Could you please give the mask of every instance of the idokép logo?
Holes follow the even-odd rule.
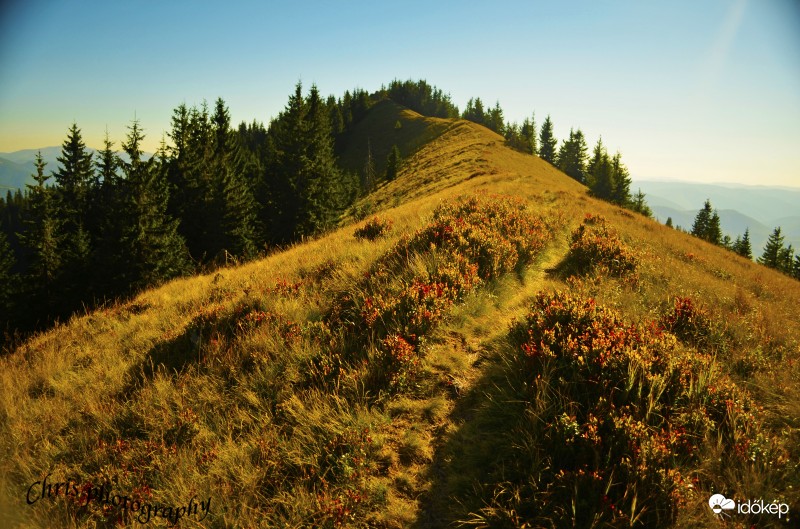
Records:
[[[789,513],[789,505],[775,501],[768,503],[763,500],[751,500],[741,501],[737,504],[734,500],[727,498],[721,494],[713,494],[708,501],[709,506],[715,514],[722,516],[734,512],[738,514],[754,514],[752,515],[766,514],[777,515],[779,519]]]

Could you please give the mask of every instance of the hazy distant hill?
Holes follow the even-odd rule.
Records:
[[[781,226],[787,244],[800,248],[800,188],[689,183],[679,182],[635,181],[632,186],[633,190],[641,188],[649,205],[660,222],[665,222],[667,217],[672,217],[674,225],[690,230],[697,212],[701,209],[706,199],[710,199],[713,206],[719,212],[723,233],[735,237],[742,234],[746,228],[750,228],[751,242],[755,255],[759,255],[770,234],[776,226]]]
[[[35,171],[34,162],[37,152],[41,152],[46,165],[46,175],[58,169],[57,159],[61,154],[61,146],[52,146],[38,149],[27,149],[6,153],[0,153],[0,191],[4,196],[6,190],[22,188],[29,183],[33,185],[34,181],[31,176]],[[124,161],[128,156],[123,153],[118,153]],[[144,158],[149,158],[152,154],[144,152]],[[88,150],[94,154],[98,150],[90,148]]]

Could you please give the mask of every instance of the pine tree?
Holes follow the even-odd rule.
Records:
[[[221,247],[238,257],[250,258],[254,256],[260,243],[257,209],[252,189],[244,174],[246,163],[245,156],[230,127],[229,111],[220,97],[215,103],[215,113],[213,119],[215,143],[213,162],[217,185],[221,218],[214,219],[220,227]]]
[[[27,214],[23,222],[24,231],[18,234],[19,241],[29,252],[27,281],[31,304],[38,308],[31,313],[53,316],[55,306],[53,300],[57,280],[61,271],[61,263],[59,251],[60,243],[58,239],[59,227],[54,215],[53,198],[53,190],[45,185],[50,176],[44,174],[46,163],[38,152],[35,161],[36,173],[33,177],[37,185],[27,184],[28,194],[28,203]]]
[[[94,193],[93,183],[94,177],[92,154],[87,149],[82,139],[80,130],[74,122],[63,144],[58,169],[53,175],[56,181],[55,198],[55,215],[58,219],[61,230],[59,254],[62,262],[63,274],[59,296],[61,307],[60,312],[67,313],[85,296],[91,282],[90,271],[91,246],[89,229],[87,229],[90,200]]]
[[[563,172],[579,182],[586,183],[587,146],[582,132],[579,128],[576,132],[571,128],[569,139],[564,141],[561,148],[558,153],[556,166]]]
[[[747,228],[742,236],[737,238],[733,244],[732,249],[734,252],[748,259],[752,259],[752,252],[750,240],[749,235],[749,228]]]
[[[552,164],[555,164],[557,140],[556,139],[553,132],[553,125],[549,115],[548,115],[543,123],[540,134],[539,145],[539,157]]]
[[[593,195],[604,200],[610,200],[614,190],[613,171],[613,167],[606,150],[600,138],[594,148],[592,157],[587,166],[587,183]]]
[[[673,222],[671,217],[667,217],[667,219],[665,225],[666,226],[672,228],[673,228]]]
[[[631,204],[630,209],[643,215],[649,218],[653,218],[653,213],[651,209],[646,202],[645,198],[645,194],[639,189],[637,193],[633,197],[631,200]],[[671,225],[671,219],[667,219],[670,221],[670,227]]]
[[[374,190],[375,184],[375,168],[371,148],[371,140],[368,138],[367,154],[362,175],[362,188],[365,194],[369,194]]]
[[[762,256],[757,259],[757,262],[771,268],[779,269],[780,264],[781,250],[783,249],[784,243],[784,238],[781,234],[781,227],[776,227],[770,236],[767,243],[764,248]]]
[[[538,152],[538,145],[536,132],[535,113],[530,119],[526,118],[523,122],[520,131],[524,147],[523,152],[536,155]]]
[[[628,169],[621,161],[621,154],[618,150],[611,162],[612,170],[612,176],[613,186],[611,198],[612,202],[621,206],[625,206],[631,201],[630,192],[631,178]]]
[[[778,264],[777,269],[787,274],[791,275],[792,271],[794,256],[794,251],[791,244],[787,247],[782,247],[779,252],[778,257]]]
[[[136,290],[185,273],[188,269],[188,254],[184,241],[177,232],[178,222],[167,214],[168,186],[163,173],[158,166],[164,159],[143,160],[141,146],[144,136],[136,120],[129,128],[129,133],[122,147],[130,160],[121,164],[124,177],[122,209],[120,216],[124,219],[118,261],[120,287],[124,290]]]
[[[4,232],[0,230],[0,344],[2,340],[3,333],[13,314],[13,301],[15,297],[18,279],[13,272],[13,268],[16,262],[15,257]]]
[[[792,269],[792,276],[796,279],[800,280],[800,254],[795,256],[795,258]]]
[[[488,113],[486,126],[491,130],[499,134],[504,135],[504,121],[503,112],[499,104],[499,101],[497,101],[494,107]]]
[[[343,175],[336,164],[330,125],[324,103],[320,97],[317,87],[312,85],[307,102],[307,126],[305,151],[306,151],[304,172],[305,184],[301,197],[302,209],[297,228],[297,236],[309,236],[331,227],[339,213],[347,204],[347,198],[343,183]]]
[[[709,199],[704,202],[704,206],[697,214],[690,234],[714,244],[720,244],[721,236],[720,220],[717,213],[713,209]]]
[[[394,180],[398,174],[401,160],[400,149],[394,144],[387,157],[386,168],[386,179],[390,181]]]
[[[483,125],[487,125],[487,117],[483,107],[483,103],[479,97],[474,99],[470,98],[462,115],[462,118]]]

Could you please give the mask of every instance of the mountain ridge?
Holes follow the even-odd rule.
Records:
[[[587,188],[540,159],[508,149],[500,136],[470,121],[427,118],[394,106],[383,106],[354,137],[369,138],[373,152],[386,152],[395,142],[395,122],[410,130],[399,175],[359,201],[339,228],[252,262],[175,280],[71,320],[26,341],[0,361],[0,448],[9,455],[0,464],[0,516],[29,527],[49,527],[73,516],[75,527],[95,526],[105,513],[56,501],[26,505],[18,493],[47,476],[73,476],[89,484],[112,478],[116,491],[159,505],[178,505],[194,495],[213,500],[213,523],[241,526],[401,527],[498,526],[505,522],[573,526],[566,512],[580,490],[584,518],[593,516],[612,527],[627,527],[642,516],[650,527],[717,527],[707,503],[711,490],[732,490],[749,497],[781,497],[795,510],[800,505],[794,461],[800,436],[798,321],[800,283],[725,250],[588,195]],[[600,417],[585,415],[586,406],[561,401],[572,391],[594,391],[619,370],[612,393],[591,399],[593,404],[631,398]],[[560,387],[566,378],[602,360],[604,370]],[[625,407],[665,419],[658,427],[621,412]],[[652,408],[682,387],[689,380],[693,389],[667,407]],[[648,357],[653,364],[626,364],[655,351],[674,351],[675,358]],[[609,470],[625,472],[625,458],[640,464],[627,482]],[[366,147],[360,139],[350,146],[353,164],[361,160]],[[565,348],[589,336],[582,354],[568,355]],[[646,407],[634,395],[650,395],[648,383],[659,392]],[[730,451],[723,466],[714,450],[717,442]],[[741,459],[728,443],[729,435],[743,442]],[[600,353],[625,346],[627,353],[606,358]],[[511,258],[534,245],[528,261]],[[549,357],[558,363],[540,371],[538,362]],[[757,460],[774,464],[749,465],[750,445]],[[596,465],[591,453],[615,458]],[[610,510],[603,494],[621,508]],[[561,323],[544,328],[548,316]],[[524,237],[513,230],[528,224]]]

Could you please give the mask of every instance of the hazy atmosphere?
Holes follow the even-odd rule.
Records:
[[[0,153],[59,145],[73,121],[81,128],[87,146],[99,148],[106,130],[118,145],[132,119],[138,118],[146,133],[145,150],[154,151],[168,127],[171,110],[184,101],[188,106],[223,96],[231,109],[232,122],[268,121],[280,111],[295,82],[316,83],[322,94],[340,94],[357,86],[372,92],[392,79],[423,78],[446,91],[461,110],[471,96],[502,104],[507,120],[521,121],[535,111],[538,122],[551,114],[557,139],[567,137],[570,127],[581,127],[591,146],[601,134],[610,151],[621,150],[635,179],[664,179],[800,187],[800,8],[794,0],[677,2],[506,2],[501,5],[476,2],[331,3],[243,2],[220,4],[208,2],[11,2],[0,6]]]

